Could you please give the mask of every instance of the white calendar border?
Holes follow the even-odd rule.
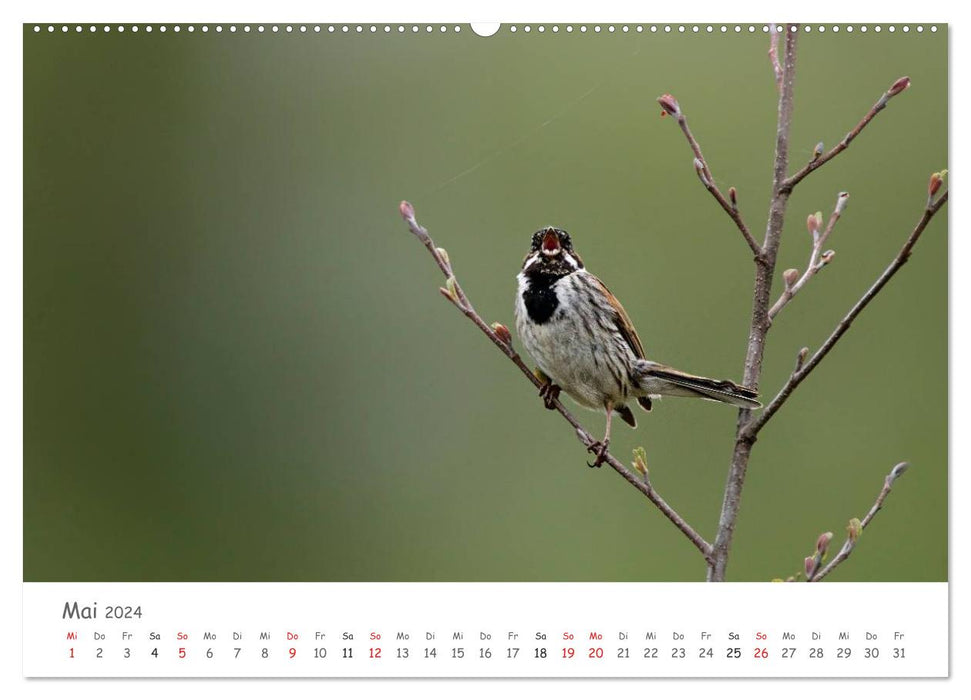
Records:
[[[91,681],[67,687],[64,682],[28,683],[22,680],[18,614],[10,615],[21,595],[22,563],[22,242],[22,59],[21,22],[105,19],[145,22],[174,17],[182,21],[210,21],[227,17],[380,21],[403,19],[419,21],[550,21],[744,21],[760,19],[778,11],[779,3],[698,1],[694,3],[645,6],[607,0],[592,3],[558,2],[554,6],[530,5],[514,0],[498,0],[470,9],[443,0],[396,3],[389,1],[328,6],[302,1],[208,3],[171,0],[156,8],[123,2],[99,0],[95,2],[45,2],[3,10],[3,90],[8,108],[4,110],[3,149],[4,187],[0,188],[6,220],[0,294],[6,333],[1,349],[4,370],[0,425],[7,478],[1,490],[4,562],[13,562],[3,579],[4,613],[0,647],[3,689],[13,686],[18,696],[59,697],[79,689],[103,697],[167,697],[173,692],[213,692],[212,681],[148,684],[135,681]],[[952,362],[951,409],[952,460],[950,507],[949,568],[952,594],[951,659],[968,658],[971,648],[964,640],[967,603],[955,591],[967,594],[964,584],[969,578],[968,556],[955,559],[955,541],[966,544],[971,513],[954,505],[965,503],[969,494],[967,467],[971,464],[967,431],[953,431],[954,426],[967,425],[970,417],[961,398],[971,390],[968,371],[960,362]],[[844,1],[820,0],[812,4],[813,20],[849,22],[951,20],[961,22],[950,28],[952,59],[951,86],[967,82],[969,59],[968,26],[954,3],[916,4],[896,1],[882,3],[878,10],[861,10]],[[643,692],[646,688],[635,681],[569,683],[549,680],[550,687],[526,681],[473,684],[461,681],[415,681],[392,683],[382,681],[367,685],[383,695],[402,691],[434,697],[489,697],[515,689],[531,693],[552,691],[570,698],[606,689],[615,692]],[[268,692],[307,693],[361,691],[361,681],[329,681],[318,688],[307,682],[272,682],[220,681],[220,693],[229,690],[236,697],[265,697]],[[758,696],[813,697],[839,689],[860,693],[860,682],[789,683],[772,680],[732,682],[732,691]],[[971,301],[967,285],[951,284],[951,357],[971,358],[968,311]],[[960,233],[970,231],[960,196],[949,202],[952,282],[955,272],[971,269],[971,241]],[[914,693],[929,690],[937,696],[951,695],[956,684],[888,681],[868,681],[866,691]],[[709,695],[716,693],[715,681],[652,681],[650,691],[690,696],[688,689]],[[961,180],[959,165],[969,161],[966,131],[951,129],[952,182]],[[967,94],[951,90],[951,116],[969,114]],[[968,676],[959,665],[952,665],[954,675]],[[804,6],[794,6],[796,14],[805,14]]]

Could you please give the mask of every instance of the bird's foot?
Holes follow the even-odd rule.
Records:
[[[608,451],[609,443],[609,439],[605,439],[605,440],[592,443],[586,450],[597,455],[593,463],[587,463],[587,466],[591,468],[599,468],[605,460]]]
[[[552,380],[548,380],[540,389],[539,396],[543,398],[544,404],[547,409],[551,410],[555,409],[555,403],[558,399],[561,389],[558,385],[554,384]]]

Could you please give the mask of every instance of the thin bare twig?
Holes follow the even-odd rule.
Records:
[[[784,275],[785,288],[777,301],[768,311],[769,319],[773,320],[781,310],[798,292],[806,283],[833,259],[834,251],[823,251],[826,242],[842,214],[849,197],[848,192],[841,192],[838,196],[836,204],[828,222],[824,230],[820,232],[821,220],[817,215],[811,215],[808,220],[813,242],[809,262],[805,271],[800,278],[797,270],[787,270]]]
[[[787,382],[764,410],[743,429],[742,436],[754,441],[759,432],[788,399],[794,390],[815,368],[830,351],[850,327],[855,318],[860,314],[894,275],[908,260],[912,250],[928,225],[935,215],[948,200],[948,192],[944,191],[938,199],[929,203],[918,222],[901,249],[885,270],[843,318],[831,334],[814,354],[791,374]]]
[[[456,278],[448,256],[444,249],[436,247],[427,230],[417,222],[413,206],[403,201],[398,209],[410,230],[427,249],[446,278],[446,287],[439,289],[441,293],[481,330],[520,370],[537,389],[544,385],[522,360],[513,347],[508,329],[500,324],[491,327],[478,315]],[[608,452],[603,460],[646,497],[688,538],[707,560],[711,554],[711,545],[692,528],[657,492],[646,477],[641,478]],[[553,403],[554,407],[574,429],[578,438],[586,448],[597,442],[557,398]]]
[[[779,96],[772,196],[761,257],[756,257],[755,284],[751,323],[745,363],[743,384],[750,387],[757,387],[761,376],[765,339],[771,324],[768,314],[772,282],[790,191],[783,187],[788,166],[790,129],[792,120],[798,29],[797,25],[786,25],[782,88]],[[718,528],[712,551],[713,562],[709,563],[706,576],[708,581],[724,581],[730,548],[739,511],[741,495],[754,438],[747,433],[746,427],[754,418],[750,409],[740,409],[732,460],[726,482]]]
[[[770,47],[768,53],[771,65],[773,69],[777,90],[781,93],[783,72],[778,57],[779,33],[776,24],[769,24],[770,36]]]
[[[910,86],[910,78],[905,76],[896,80],[891,86],[871,108],[857,125],[835,146],[824,154],[814,152],[813,157],[805,166],[784,181],[783,186],[785,190],[790,191],[807,176],[832,159],[847,148],[850,144],[873,119],[876,115],[886,107],[890,99]]]
[[[752,236],[738,209],[736,196],[734,187],[729,190],[730,201],[725,197],[715,183],[712,173],[702,153],[700,145],[693,135],[687,123],[686,118],[677,101],[672,95],[666,94],[658,98],[658,102],[666,113],[674,117],[685,136],[695,156],[694,165],[700,180],[705,187],[711,194],[736,225],[748,245],[756,257],[761,257],[762,249]]]
[[[905,461],[896,465],[884,479],[884,484],[873,505],[862,520],[852,519],[847,528],[848,536],[837,555],[823,568],[818,570],[807,571],[807,582],[817,582],[823,579],[849,557],[856,545],[862,532],[870,523],[882,507],[885,500],[889,494],[895,481],[909,467]]]

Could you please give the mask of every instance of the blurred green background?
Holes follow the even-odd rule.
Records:
[[[398,217],[397,202],[409,198],[438,244],[447,248],[464,288],[486,320],[513,324],[514,279],[534,229],[551,223],[569,230],[586,263],[624,301],[651,358],[709,376],[741,379],[751,302],[752,257],[735,229],[698,182],[684,137],[654,102],[665,91],[677,96],[721,186],[736,185],[743,214],[761,240],[771,180],[776,99],[763,34],[511,33],[481,39],[463,25],[461,33],[214,33],[24,33],[24,554],[25,580],[701,580],[705,568],[695,549],[647,501],[609,469],[591,470],[572,432],[489,342],[437,294],[441,274]],[[911,260],[767,428],[754,449],[729,569],[733,580],[764,580],[795,573],[822,530],[837,532],[870,507],[888,470],[901,459],[913,464],[835,580],[947,580],[947,237],[945,209],[929,228]],[[929,173],[947,166],[947,36],[943,26],[936,32],[801,35],[792,141],[794,168],[807,161],[816,142],[834,145],[899,75],[914,81],[843,155],[804,182],[792,197],[778,268],[804,268],[810,246],[804,218],[818,209],[828,215],[840,190],[851,192],[850,204],[830,242],[837,258],[780,315],[769,337],[762,392],[769,399],[788,376],[800,346],[816,347],[894,256],[922,212]],[[713,538],[732,446],[736,411],[713,403],[666,399],[633,431],[618,422],[611,449],[622,459],[644,444],[655,486],[705,537]],[[600,434],[604,416],[576,409],[591,431]]]

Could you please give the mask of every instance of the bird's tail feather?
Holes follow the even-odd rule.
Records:
[[[681,396],[702,398],[750,409],[761,408],[762,404],[757,400],[758,396],[756,391],[727,380],[716,380],[690,374],[646,360],[639,360],[635,368],[635,376],[641,389],[649,395],[658,395]]]

